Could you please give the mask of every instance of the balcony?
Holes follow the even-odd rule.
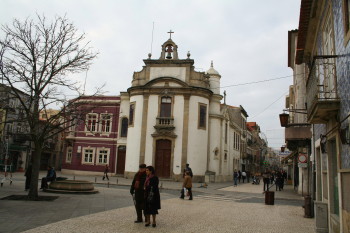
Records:
[[[156,121],[156,126],[165,127],[173,127],[173,125],[174,119],[171,117],[157,117],[156,119],[157,123]]]
[[[307,94],[306,98],[307,104],[307,114],[308,122],[312,124],[325,124],[329,120],[335,116],[336,116],[340,107],[340,99],[338,98],[336,84],[337,79],[336,76],[336,56],[319,56],[315,58],[307,81],[306,88]]]
[[[287,128],[285,128],[285,138],[287,141],[294,140],[298,140],[311,139],[312,135],[311,130],[311,125],[309,124],[289,124]]]
[[[287,148],[291,151],[295,151],[296,150],[300,147],[305,147],[310,146],[312,134],[311,130],[311,126],[312,125],[303,123],[301,124],[288,124],[288,127],[285,128],[285,139],[287,144]]]
[[[154,127],[156,131],[156,132],[151,135],[154,137],[163,136],[174,137],[175,139],[176,135],[174,133],[175,126],[174,125],[174,118],[170,117],[157,117],[156,120],[156,124]]]

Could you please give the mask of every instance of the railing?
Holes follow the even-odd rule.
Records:
[[[172,117],[157,117],[157,125],[160,126],[173,126],[174,120]]]
[[[319,101],[329,101],[338,99],[336,85],[336,65],[335,61],[337,56],[317,56],[315,58],[310,71],[306,86],[307,95],[306,99],[307,103],[308,115],[310,114],[312,110],[314,105]]]

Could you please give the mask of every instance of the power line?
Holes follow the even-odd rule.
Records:
[[[263,110],[263,111],[256,115],[252,117],[252,119],[258,116],[268,109],[270,107],[280,99],[286,95],[289,91],[288,89],[288,91],[282,94],[278,99],[273,102]]]
[[[289,76],[285,76],[274,78],[263,80],[251,82],[246,83],[236,84],[225,86],[220,87],[212,88],[211,89],[223,88],[230,87],[240,86],[253,84],[266,82],[282,79],[288,78],[294,76],[292,75],[287,75]],[[304,73],[300,73],[302,74],[295,74],[295,76],[302,75],[304,75]]]

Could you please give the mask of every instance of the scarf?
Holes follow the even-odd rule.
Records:
[[[144,184],[144,185],[145,190],[148,185],[149,187],[150,179],[154,177],[154,174],[150,174],[149,177],[148,175]]]
[[[138,172],[136,176],[135,181],[134,187],[135,189],[139,189],[141,176],[146,173],[144,172]]]

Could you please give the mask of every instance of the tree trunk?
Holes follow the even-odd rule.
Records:
[[[32,171],[30,187],[28,195],[28,199],[32,200],[36,200],[38,197],[38,184],[40,167],[41,153],[41,146],[37,146],[37,143],[35,147],[36,148],[34,152],[33,159]]]

